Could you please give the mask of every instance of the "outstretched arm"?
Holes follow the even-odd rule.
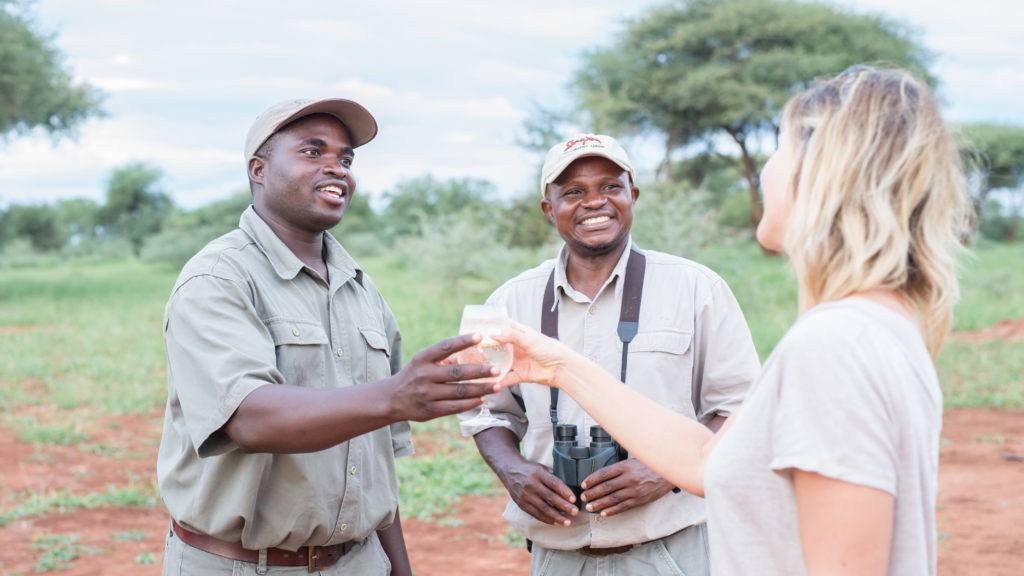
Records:
[[[660,405],[617,381],[600,367],[556,341],[518,324],[508,332],[494,339],[510,342],[515,346],[515,361],[512,370],[500,385],[509,386],[525,382],[532,382],[560,388],[567,393],[635,457],[663,478],[688,492],[702,496],[704,492],[703,472],[705,459],[719,437],[729,428],[729,422],[716,434],[697,422]]]

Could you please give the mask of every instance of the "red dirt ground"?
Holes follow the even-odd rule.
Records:
[[[945,576],[1008,575],[1021,573],[1024,544],[1024,411],[957,410],[946,412],[941,457],[938,523],[940,533],[939,574]],[[0,511],[9,511],[17,502],[21,491],[46,492],[64,490],[79,493],[104,490],[108,484],[123,486],[133,481],[145,485],[152,481],[156,444],[160,433],[159,416],[90,419],[84,414],[73,413],[83,421],[83,430],[93,436],[84,445],[100,442],[123,449],[118,457],[88,454],[77,447],[31,446],[18,442],[12,431],[0,426]],[[159,575],[167,517],[161,507],[83,510],[19,519],[0,529],[0,574],[31,573],[39,553],[31,548],[32,539],[45,534],[78,534],[87,550],[62,574],[71,575]],[[419,576],[466,574],[483,575],[528,574],[529,558],[524,549],[507,547],[504,537],[506,528],[501,516],[505,498],[468,497],[460,501],[452,517],[457,525],[449,526],[408,519],[403,524],[414,568]],[[142,533],[141,541],[115,541],[113,535],[130,530]],[[144,559],[156,560],[152,565],[135,563]],[[40,411],[38,420],[46,422],[47,413]]]

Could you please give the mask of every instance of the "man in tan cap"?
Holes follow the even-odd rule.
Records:
[[[726,283],[710,269],[681,257],[640,249],[631,241],[632,209],[639,196],[634,169],[625,150],[610,136],[584,133],[550,148],[542,170],[540,207],[565,242],[559,256],[508,281],[489,297],[488,304],[505,306],[513,319],[556,337],[647,396],[716,430],[738,408],[761,366],[741,310]],[[464,435],[473,435],[480,452],[512,496],[504,517],[527,537],[532,553],[532,574],[575,576],[606,574],[653,575],[671,574],[704,575],[709,573],[703,499],[678,490],[634,459],[605,462],[567,459],[609,454],[604,448],[587,451],[592,438],[607,446],[593,419],[570,398],[538,385],[526,384],[507,389],[487,400],[492,416],[490,423],[470,422],[479,412],[478,408],[460,416]],[[553,470],[556,429],[559,443],[559,466]]]
[[[239,228],[211,242],[184,266],[166,306],[164,327],[168,361],[168,399],[157,467],[161,493],[173,520],[166,546],[163,574],[294,574],[297,566],[322,574],[411,574],[399,520],[394,458],[413,452],[407,420],[426,420],[476,407],[491,385],[457,383],[496,373],[491,366],[438,364],[443,358],[474,343],[478,337],[463,336],[443,341],[419,353],[401,370],[401,339],[395,319],[373,282],[327,230],[339,223],[357,189],[352,167],[356,148],[370,141],[378,131],[374,118],[358,103],[341,99],[287,101],[274,106],[257,118],[246,139],[245,156],[254,203],[241,216]]]

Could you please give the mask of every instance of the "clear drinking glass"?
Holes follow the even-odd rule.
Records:
[[[498,368],[500,372],[498,376],[475,380],[474,382],[495,383],[501,380],[510,370],[513,360],[513,349],[511,344],[500,344],[490,337],[511,328],[511,321],[504,306],[474,305],[467,305],[464,309],[458,334],[480,333],[483,338],[476,346],[459,352],[455,359],[460,363],[488,363]],[[478,414],[462,423],[470,426],[489,423],[491,418],[489,403],[491,395],[483,397],[483,403]]]

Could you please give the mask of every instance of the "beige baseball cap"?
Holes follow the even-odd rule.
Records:
[[[593,156],[604,157],[618,165],[629,174],[635,185],[636,177],[635,171],[625,150],[615,139],[607,135],[593,134],[580,134],[554,146],[548,151],[541,173],[540,189],[541,195],[545,196],[546,186],[555,180],[571,163],[580,158]]]
[[[314,99],[306,98],[289,100],[277,103],[260,114],[255,120],[246,136],[244,154],[247,162],[252,158],[261,145],[283,126],[297,119],[314,114],[322,113],[332,115],[344,124],[351,136],[353,148],[367,143],[377,135],[378,127],[375,119],[363,106],[351,100],[336,98]]]

